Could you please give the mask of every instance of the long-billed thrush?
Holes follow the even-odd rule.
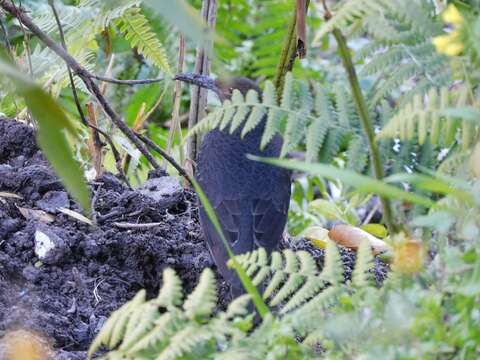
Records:
[[[241,126],[231,134],[228,127],[224,130],[214,129],[206,134],[201,145],[197,162],[196,175],[199,183],[214,208],[225,235],[235,255],[251,251],[259,247],[263,247],[270,252],[277,247],[283,235],[287,219],[291,187],[290,175],[287,170],[248,159],[245,155],[250,154],[265,157],[279,157],[282,145],[281,135],[276,135],[264,149],[260,151],[260,144],[266,121],[265,115],[260,124],[241,139]],[[220,237],[207,215],[204,209],[200,206],[200,221],[212,256],[220,272],[231,286],[233,295],[237,295],[243,292],[242,286],[235,272],[227,268],[228,255]],[[206,76],[191,74],[177,74],[176,79],[184,81],[213,90],[219,97],[222,102],[231,98],[233,90],[237,89],[245,96],[249,90],[257,91],[261,97],[261,91],[256,83],[246,78],[234,78],[226,80],[214,80]]]

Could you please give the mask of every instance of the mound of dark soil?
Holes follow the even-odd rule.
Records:
[[[203,268],[214,266],[201,236],[196,213],[195,197],[190,191],[178,190],[171,199],[155,198],[155,189],[130,190],[111,174],[106,174],[91,186],[97,226],[91,226],[57,211],[58,206],[79,212],[78,207],[69,197],[36,146],[34,129],[13,120],[0,119],[0,336],[8,329],[19,327],[39,331],[52,341],[55,348],[70,352],[85,350],[110,313],[131,298],[139,290],[145,287],[152,296],[159,289],[163,269],[168,266],[175,269],[184,282],[187,290],[192,290]],[[56,250],[41,262],[35,251],[36,237],[40,231],[55,242]],[[159,223],[151,228],[137,229],[129,224]],[[224,299],[228,298],[226,287],[221,287]],[[69,352],[65,359],[75,358]],[[160,179],[153,176],[150,182]]]
[[[190,291],[196,284],[201,271],[206,267],[214,267],[202,237],[197,218],[196,200],[194,194],[177,186],[174,178],[166,177],[161,172],[151,173],[148,181],[139,189],[129,189],[112,174],[107,174],[91,185],[94,227],[57,210],[63,208],[79,212],[78,206],[72,201],[36,146],[34,129],[13,120],[0,119],[0,338],[8,330],[18,328],[33,330],[44,335],[58,352],[57,359],[84,359],[86,349],[110,313],[133,297],[138,290],[145,288],[151,296],[155,295],[161,285],[161,273],[167,267],[173,267],[182,279],[186,290]],[[324,252],[305,242],[294,243],[287,241],[282,246],[310,251],[319,263],[323,262]],[[355,254],[343,248],[341,252],[348,279],[354,263]],[[219,280],[221,308],[229,301],[228,287]],[[375,274],[379,282],[385,277],[386,266],[377,260]],[[147,229],[138,224],[157,223]]]

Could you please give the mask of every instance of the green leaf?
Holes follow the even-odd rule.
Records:
[[[422,174],[415,173],[409,174],[406,173],[402,174],[397,174],[384,178],[385,182],[403,182],[411,184],[421,189],[442,194],[455,196],[466,201],[471,201],[471,196],[468,192],[460,190],[456,188],[450,183],[441,179],[432,177]]]
[[[388,185],[381,181],[347,170],[340,169],[329,165],[308,163],[292,160],[288,160],[272,158],[264,158],[248,155],[250,159],[263,162],[288,169],[301,171],[331,179],[337,179],[348,185],[354,187],[360,191],[366,193],[374,193],[385,197],[403,200],[428,207],[433,206],[434,202],[428,198],[402,190],[394,186]]]
[[[388,231],[385,226],[381,224],[369,223],[370,224],[365,224],[360,227],[360,228],[373,235],[377,237],[382,239],[386,237],[388,235]]]
[[[205,23],[199,14],[200,12],[191,6],[184,0],[178,0],[174,1],[168,0],[148,0],[144,2],[159,14],[164,20],[180,29],[186,36],[208,51],[212,47],[208,45],[213,39],[213,32]]]
[[[0,71],[12,81],[16,86],[17,93],[23,97],[29,109],[38,122],[39,126],[37,133],[37,141],[47,159],[64,184],[68,192],[75,198],[85,211],[90,212],[90,204],[89,193],[80,164],[75,159],[72,151],[67,141],[65,132],[76,135],[75,129],[55,100],[46,93],[37,85],[27,78],[14,66],[10,64],[3,59],[0,59]]]
[[[344,220],[340,210],[338,208],[333,202],[323,199],[316,199],[309,203],[308,207],[310,211],[314,211],[323,216],[328,220]]]
[[[456,108],[447,108],[443,110],[440,111],[440,114],[447,117],[456,117],[464,119],[468,121],[471,121],[478,124],[479,123],[480,115],[480,110],[476,108],[472,107],[460,107]]]
[[[455,220],[452,216],[452,214],[446,211],[436,211],[434,213],[422,216],[418,216],[413,219],[410,223],[411,226],[424,227],[434,228],[435,229],[442,233],[446,233],[450,228],[453,224]]]
[[[164,47],[159,40],[150,25],[148,20],[141,12],[141,8],[130,8],[122,15],[119,22],[121,31],[125,34],[125,38],[130,42],[131,46],[137,48],[138,52],[142,54],[156,66],[169,75],[172,75],[172,70],[168,62],[168,59]]]
[[[126,107],[126,121],[129,126],[133,126],[135,120],[137,115],[140,110],[142,103],[146,103],[145,112],[146,113],[151,110],[161,93],[162,87],[158,82],[153,84],[145,85],[138,89],[130,98],[128,103]]]

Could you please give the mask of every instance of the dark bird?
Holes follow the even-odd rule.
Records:
[[[242,139],[240,135],[242,125],[231,135],[228,127],[224,130],[214,129],[206,134],[201,145],[197,161],[196,176],[200,185],[214,208],[225,235],[235,255],[251,251],[259,247],[263,247],[270,252],[277,247],[283,235],[287,219],[291,187],[290,174],[287,170],[248,159],[245,155],[250,154],[265,157],[279,157],[282,145],[282,138],[277,134],[264,149],[260,151],[260,143],[266,120],[266,115],[259,125]],[[228,256],[221,239],[203,208],[200,206],[200,220],[210,252],[221,274],[231,286],[233,295],[243,294],[243,288],[235,272],[227,268]],[[177,74],[176,79],[181,80],[213,90],[219,97],[222,102],[231,98],[233,90],[237,89],[245,96],[249,90],[255,90],[261,97],[261,91],[257,84],[250,79],[238,77],[238,78],[214,80],[206,76],[191,74]]]

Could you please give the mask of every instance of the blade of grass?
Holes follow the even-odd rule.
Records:
[[[358,174],[349,170],[340,169],[331,165],[318,164],[273,158],[264,158],[248,155],[250,159],[294,170],[302,171],[311,174],[331,179],[337,179],[348,185],[354,187],[360,191],[366,193],[374,193],[385,197],[402,200],[428,207],[432,206],[434,202],[428,198],[415,194],[407,192],[397,187],[386,184],[382,181]]]
[[[450,183],[441,179],[429,176],[422,174],[414,173],[410,174],[406,173],[400,174],[395,174],[388,177],[383,180],[388,183],[402,182],[414,185],[420,189],[445,195],[451,195],[468,202],[472,202],[473,201],[472,197],[470,193],[456,188]]]

